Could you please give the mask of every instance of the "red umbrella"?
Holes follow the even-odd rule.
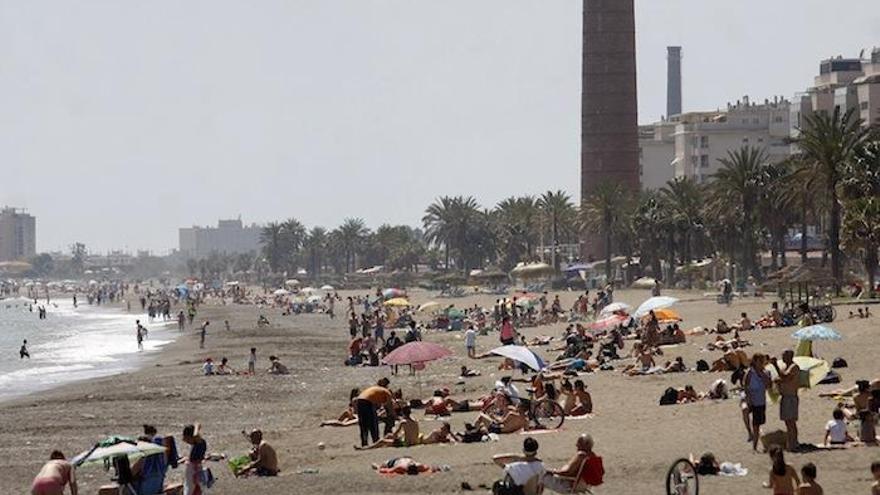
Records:
[[[385,364],[394,365],[408,365],[433,361],[452,355],[452,352],[443,346],[429,342],[416,341],[404,345],[396,349],[389,354],[382,360]]]
[[[596,321],[590,324],[589,328],[592,330],[596,330],[598,331],[612,329],[626,322],[630,318],[627,316],[615,314],[612,315]]]

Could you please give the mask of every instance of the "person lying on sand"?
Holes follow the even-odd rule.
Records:
[[[373,444],[363,447],[355,445],[355,450],[367,450],[386,447],[405,447],[417,445],[421,442],[421,438],[419,430],[419,423],[411,417],[411,410],[408,406],[404,406],[401,411],[400,422],[395,430],[388,435]]]
[[[447,422],[444,421],[440,427],[430,432],[428,435],[420,437],[420,444],[425,445],[441,443],[454,443],[458,440],[455,434],[451,432],[451,425]]]
[[[485,428],[487,433],[503,434],[514,433],[521,430],[528,430],[528,418],[527,420],[528,407],[523,400],[518,406],[509,408],[506,414],[502,416],[497,416],[481,413],[473,425],[478,428]]]
[[[472,377],[481,376],[480,371],[471,369],[462,364],[460,372],[460,378],[468,378]]]
[[[687,366],[685,365],[681,356],[677,356],[673,362],[667,362],[664,369],[664,373],[677,373],[684,372],[688,371]]]
[[[447,467],[439,466],[433,466],[420,463],[409,457],[395,457],[381,464],[372,464],[372,468],[381,474],[416,475],[425,472],[437,472],[447,470]]]
[[[549,345],[554,338],[554,337],[550,336],[546,336],[540,335],[542,336],[536,336],[531,339],[527,341],[527,345],[532,346],[540,346]]]
[[[821,397],[850,397],[858,394],[859,390],[858,381],[856,386],[844,389],[837,389],[833,391],[818,394]],[[880,390],[880,378],[876,378],[867,382],[870,390]]]
[[[354,425],[358,423],[358,418],[355,412],[355,402],[360,393],[359,389],[353,388],[350,393],[350,398],[348,407],[336,420],[324,420],[320,425],[321,427],[328,426],[346,427]]]
[[[710,372],[734,371],[741,368],[748,368],[750,361],[748,354],[739,348],[738,344],[734,343],[731,347],[731,350],[727,351],[722,357],[714,361],[710,368]]]

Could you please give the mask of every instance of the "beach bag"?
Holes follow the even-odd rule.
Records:
[[[503,478],[505,479],[498,480],[493,484],[492,489],[493,495],[524,495],[523,487],[517,485],[508,477]]]
[[[677,403],[678,397],[678,392],[675,388],[669,387],[664,392],[659,401],[659,405],[673,405]]]
[[[706,361],[701,359],[696,362],[696,371],[701,372],[709,371],[710,367]]]
[[[200,485],[210,489],[214,485],[215,479],[210,468],[203,468],[199,474],[199,479]]]

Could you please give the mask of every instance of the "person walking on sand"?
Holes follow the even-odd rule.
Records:
[[[765,365],[764,354],[756,353],[752,358],[749,369],[746,373],[743,384],[745,399],[745,406],[746,410],[745,414],[747,425],[751,425],[750,434],[750,438],[752,442],[753,450],[757,452],[757,446],[760,435],[761,426],[766,423],[766,391],[771,385],[770,377],[764,369]],[[751,416],[751,420],[749,424],[748,417],[749,413]]]
[[[789,451],[796,451],[799,447],[797,424],[798,419],[799,403],[798,393],[800,369],[798,365],[793,362],[794,352],[786,349],[781,357],[785,368],[780,368],[775,357],[771,359],[771,364],[775,369],[779,377],[777,381],[780,394],[780,418],[785,424],[787,432],[787,444]]]
[[[475,346],[476,332],[473,325],[471,323],[465,333],[465,345],[467,352],[467,356],[470,358],[476,358]]]
[[[206,320],[201,326],[200,329],[200,349],[204,349],[206,336],[207,328],[210,322]]]
[[[78,489],[74,468],[65,458],[62,452],[55,450],[50,455],[50,459],[41,469],[33,481],[31,491],[31,495],[63,495],[65,485],[69,486],[71,495],[78,495]]]
[[[186,465],[184,477],[184,495],[202,495],[206,492],[203,486],[201,473],[202,469],[202,465],[207,453],[207,446],[205,440],[201,437],[200,432],[201,426],[197,423],[194,425],[186,425],[183,430],[182,438],[184,442],[190,445],[191,449],[189,455],[186,460]]]
[[[27,341],[25,338],[22,345],[20,349],[20,359],[22,359],[26,357],[30,360],[30,355],[28,350],[27,347]]]
[[[141,325],[139,320],[136,320],[136,336],[138,348],[139,351],[143,351],[143,341],[146,336],[148,332],[146,328]]]
[[[183,311],[184,310],[180,310],[177,316],[178,328],[180,332],[184,331],[185,325],[186,317]]]
[[[248,359],[248,374],[253,375],[255,374],[256,364],[257,363],[256,348],[250,348],[250,353]]]

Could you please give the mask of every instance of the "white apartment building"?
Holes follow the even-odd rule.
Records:
[[[36,254],[36,218],[28,214],[23,210],[10,207],[3,207],[0,211],[0,262],[22,260],[32,257]]]
[[[220,220],[217,227],[204,227],[194,226],[190,228],[179,228],[179,249],[182,254],[195,258],[205,257],[213,253],[224,254],[240,254],[259,251],[260,245],[260,236],[262,228],[257,225],[244,226],[240,219]]]
[[[669,180],[680,177],[687,177],[699,183],[707,182],[721,167],[719,160],[728,156],[728,152],[747,146],[763,148],[771,162],[781,161],[790,155],[790,146],[785,142],[790,133],[790,101],[778,97],[755,105],[747,96],[733,104],[728,104],[726,110],[699,112],[689,112],[673,116],[668,120],[640,128],[640,150],[642,186],[647,189],[662,187]]]
[[[869,58],[849,58],[837,57],[821,61],[819,74],[814,79],[814,84],[803,93],[796,95],[794,104],[791,108],[791,135],[795,138],[803,124],[806,116],[816,112],[824,112],[830,114],[837,108],[842,112],[853,109],[866,125],[880,122],[880,48],[874,48]]]

